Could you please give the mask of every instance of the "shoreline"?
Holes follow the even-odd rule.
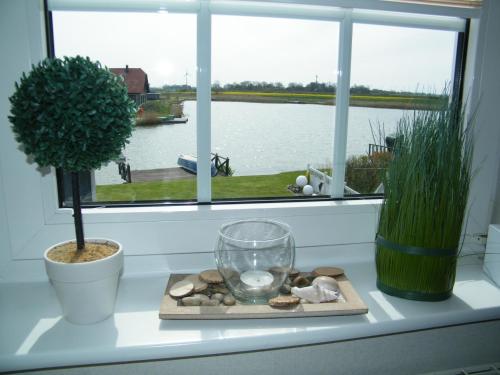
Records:
[[[335,95],[324,93],[274,93],[268,92],[257,93],[249,92],[212,92],[211,100],[214,102],[237,102],[260,103],[295,104],[312,104],[336,106],[336,101]],[[392,109],[434,109],[441,103],[439,98],[400,96],[371,96],[351,95],[349,105],[353,107],[383,108]],[[181,103],[188,100],[196,100],[196,95],[193,91],[189,93],[171,93],[163,94],[163,98]]]

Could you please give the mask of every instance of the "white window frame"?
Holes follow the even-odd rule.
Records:
[[[217,228],[225,221],[254,217],[264,217],[280,219],[292,225],[299,248],[342,246],[373,242],[381,199],[366,200],[283,202],[251,204],[171,206],[119,208],[90,208],[83,211],[86,237],[111,237],[123,242],[129,256],[150,255],[211,253]],[[0,277],[16,279],[22,271],[38,267],[44,249],[53,244],[74,237],[72,210],[59,207],[54,169],[41,175],[34,165],[27,164],[25,156],[18,149],[12,135],[6,132],[7,137],[0,137],[1,146],[6,146],[3,156],[11,157],[11,165],[2,167],[3,185],[4,207],[7,215],[5,220],[0,217],[0,224],[5,223],[8,228],[8,239],[4,242],[11,252],[0,252],[0,261],[5,265],[0,270]],[[479,10],[460,9],[362,0],[356,1],[283,1],[253,2],[254,8],[241,8],[238,14],[263,16],[314,19],[329,19],[341,22],[339,46],[339,70],[335,148],[340,150],[346,141],[349,85],[350,46],[352,38],[352,24],[356,20],[375,23],[376,11],[397,12],[406,11],[415,13],[403,15],[384,13],[387,17],[377,17],[377,24],[401,25],[449,29],[457,26],[457,22],[449,17],[478,17]],[[210,155],[210,26],[212,14],[235,14],[235,2],[221,1],[148,1],[137,10],[139,2],[122,0],[113,2],[49,0],[51,7],[70,5],[74,9],[79,7],[96,10],[115,10],[119,7],[137,11],[161,10],[198,13],[198,124],[197,131],[199,155]],[[29,53],[23,70],[46,56],[44,49],[43,15],[41,2],[36,0],[24,0],[26,5]],[[199,164],[198,185],[199,201],[205,203],[211,200],[209,158]],[[337,177],[333,184],[332,197],[339,197],[344,180]],[[345,165],[345,152],[338,152],[334,155],[334,165],[342,169]],[[328,8],[332,5],[357,6],[360,10]],[[30,194],[18,188],[29,185]]]

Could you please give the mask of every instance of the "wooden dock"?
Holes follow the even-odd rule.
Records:
[[[159,181],[169,181],[183,179],[192,179],[196,177],[196,175],[188,172],[183,169],[178,167],[172,168],[153,169],[147,170],[131,170],[131,182],[135,183],[136,182]]]

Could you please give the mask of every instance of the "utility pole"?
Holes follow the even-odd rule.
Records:
[[[187,91],[188,87],[188,75],[189,75],[187,71],[186,70],[185,77],[185,88]]]

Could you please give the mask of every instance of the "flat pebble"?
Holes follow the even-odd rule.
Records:
[[[218,306],[220,303],[221,302],[215,299],[209,299],[211,300],[201,302],[201,306]]]
[[[319,268],[315,268],[312,272],[314,276],[327,276],[332,277],[339,276],[343,274],[344,274],[344,270],[342,268],[334,267],[317,267]]]
[[[214,293],[228,294],[229,292],[228,288],[223,285],[225,284],[212,284],[211,286],[210,284],[210,289],[211,293],[216,294]]]
[[[205,282],[209,284],[218,284],[223,282],[223,278],[221,274],[216,270],[205,270],[199,274],[200,279]]]
[[[299,298],[295,296],[280,296],[273,298],[268,301],[268,304],[273,307],[286,307],[294,305],[296,305],[300,302],[300,298]]]
[[[194,275],[190,275],[184,278],[184,280],[192,282],[194,286],[194,292],[197,293],[201,292],[207,289],[208,288],[208,284],[205,282],[201,280],[200,281],[199,275],[195,274]]]
[[[236,301],[234,297],[232,295],[228,294],[229,295],[224,296],[223,301],[224,305],[229,306],[235,305]]]
[[[169,292],[170,296],[174,297],[175,298],[179,298],[187,296],[191,294],[194,290],[194,286],[192,282],[184,280],[181,280],[181,281],[174,283],[170,288]]]

